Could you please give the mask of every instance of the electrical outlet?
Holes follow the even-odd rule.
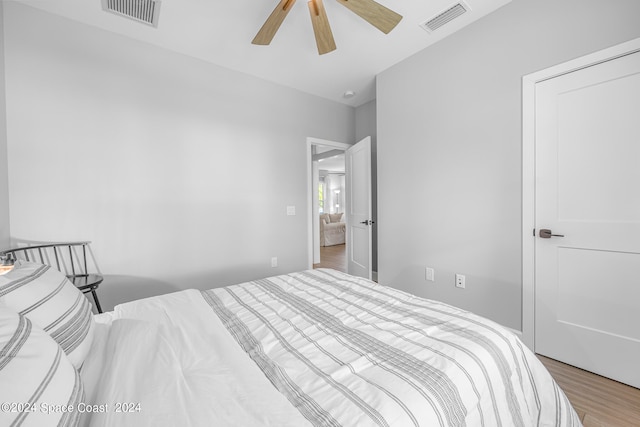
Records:
[[[461,274],[456,274],[455,277],[455,286],[459,288],[465,288],[465,276]]]
[[[426,267],[425,274],[425,279],[428,281],[435,281],[434,276],[434,269],[429,267]]]
[[[272,257],[271,260],[271,267],[275,267],[274,268],[278,266],[278,261],[277,257]]]

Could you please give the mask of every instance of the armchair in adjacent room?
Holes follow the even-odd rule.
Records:
[[[344,220],[344,213],[329,214],[325,213],[320,215],[320,246],[331,246],[345,243],[346,227]]]

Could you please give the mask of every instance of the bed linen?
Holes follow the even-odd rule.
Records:
[[[221,426],[242,426],[303,427],[311,425],[269,382],[259,369],[234,341],[198,290],[187,290],[137,301],[116,306],[103,323],[109,328],[106,337],[99,333],[94,339],[94,349],[103,349],[98,355],[92,353],[83,366],[86,394],[96,396],[86,402],[97,408],[97,412],[85,413],[81,425],[98,426]],[[98,375],[84,368],[103,365]]]
[[[114,314],[113,312],[108,312],[94,315],[94,336],[92,344],[88,354],[79,372],[84,386],[85,402],[95,402],[100,385],[100,378],[109,356],[107,355],[106,346]],[[83,412],[79,414],[81,427],[89,424],[91,412]]]
[[[79,415],[71,411],[55,411],[50,408],[74,406],[80,403],[84,397],[82,381],[70,360],[66,357],[62,348],[49,334],[26,317],[0,304],[0,426],[34,426],[55,425],[66,426],[77,425]]]
[[[50,266],[18,259],[14,265],[13,269],[0,277],[0,302],[15,311],[28,318],[36,325],[43,329],[61,346],[69,360],[77,369],[81,366],[92,344],[94,328],[90,302],[68,279],[63,273]]]
[[[578,418],[564,394],[538,360],[513,333],[486,319],[442,303],[431,301],[332,270],[322,269],[289,274],[227,287],[202,291],[190,290],[120,305],[113,311],[95,405],[120,402],[139,403],[139,411],[94,413],[85,419],[86,425],[308,426],[580,426]]]

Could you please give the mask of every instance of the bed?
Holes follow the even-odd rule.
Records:
[[[76,399],[73,423],[89,426],[312,426],[577,426],[581,423],[566,397],[543,366],[513,333],[486,319],[442,303],[421,298],[328,268],[298,272],[210,290],[188,290],[118,305],[113,311],[92,317],[91,344],[78,371],[83,388],[83,398]],[[0,281],[0,305],[3,286]]]

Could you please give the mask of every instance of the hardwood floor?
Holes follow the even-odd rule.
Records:
[[[543,356],[537,355],[563,390],[574,407],[585,427],[640,427],[640,390]],[[321,247],[321,260],[320,264],[314,264],[314,268],[332,268],[346,273],[347,268],[345,244],[326,247]]]
[[[320,249],[320,253],[321,263],[313,265],[313,268],[332,268],[339,271],[347,272],[346,244],[338,245],[322,247]]]
[[[640,390],[560,362],[543,356],[537,355],[563,390],[574,407],[585,427],[623,427],[640,426]]]

